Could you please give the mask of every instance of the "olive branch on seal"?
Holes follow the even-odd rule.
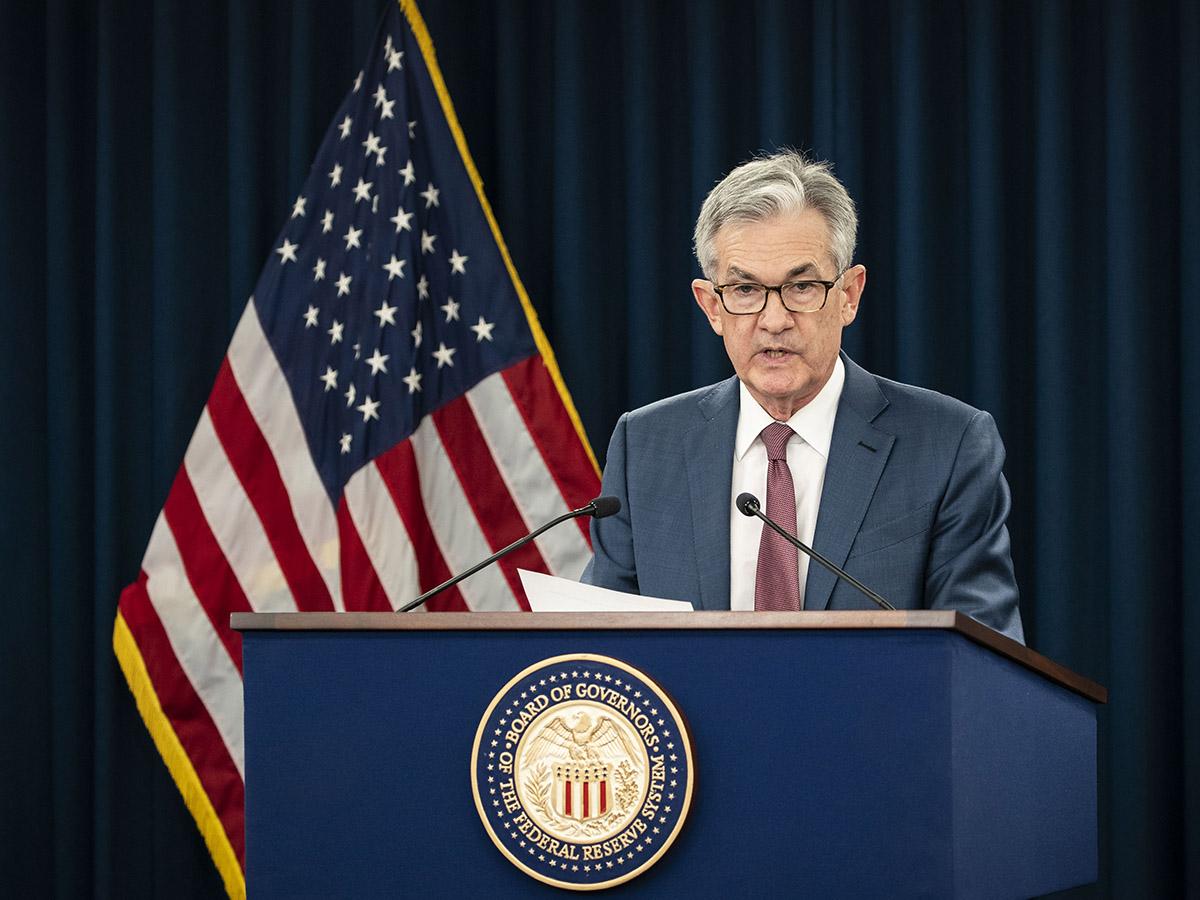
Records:
[[[558,818],[551,809],[549,803],[549,773],[544,763],[539,763],[531,775],[526,778],[525,783],[526,790],[532,804],[552,822],[556,822]]]

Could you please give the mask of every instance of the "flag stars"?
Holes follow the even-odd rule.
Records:
[[[406,166],[398,170],[398,174],[401,174],[404,178],[404,185],[407,186],[415,182],[415,173],[413,164],[411,157]]]
[[[314,278],[313,277],[314,282],[324,280],[326,276],[326,260],[319,257],[318,258],[313,268]]]
[[[404,54],[403,51],[392,49],[387,52],[388,64],[387,72],[398,70],[402,70],[403,66],[402,62]]]
[[[387,374],[386,362],[390,359],[390,355],[381,354],[377,347],[372,356],[365,361],[371,367],[372,375],[378,375],[381,371],[385,374]]]
[[[306,197],[302,196],[299,196],[294,203],[291,218],[296,218],[305,216]]]
[[[337,296],[341,297],[349,294],[352,280],[352,276],[345,273],[341,272],[335,283],[337,288]]]
[[[363,229],[356,229],[351,225],[343,237],[346,244],[346,250],[353,248],[361,248],[360,240]]]
[[[417,120],[411,120],[407,122],[408,128],[408,135],[410,140],[415,138],[415,131],[417,124]]]
[[[351,449],[352,436],[348,433],[343,433],[339,441],[340,451],[343,455],[350,453]]]
[[[426,208],[439,206],[439,200],[440,190],[434,187],[433,182],[429,182],[426,191],[420,192],[420,196],[426,200]]]
[[[439,308],[445,313],[447,325],[452,321],[460,319],[459,312],[460,304],[451,297],[448,297],[446,303]]]
[[[328,233],[332,230],[334,218],[334,213],[330,210],[327,209],[322,219],[322,233]]]
[[[361,88],[364,74],[361,70],[356,77],[355,81],[353,85],[353,92],[357,93]]]
[[[319,309],[316,307],[310,304],[303,316],[305,323],[305,329],[318,326],[318,319]]]
[[[457,349],[453,348],[447,348],[443,342],[440,342],[437,350],[433,352],[432,356],[437,360],[437,366],[439,370],[445,366],[453,367],[454,363],[452,358]]]
[[[414,340],[414,349],[420,348],[423,338],[423,323],[418,320],[413,330],[410,332]]]
[[[352,118],[347,114],[338,127],[341,135],[341,139],[345,139],[350,135],[352,127]]]
[[[465,265],[469,257],[459,254],[456,248],[454,249],[450,258],[451,270],[451,274],[465,274]]]
[[[412,231],[411,223],[414,213],[407,213],[400,205],[396,215],[390,219],[396,226],[396,234],[403,230]]]
[[[394,108],[396,101],[394,100],[385,100],[382,106],[382,110],[380,116],[380,120],[394,118],[393,108]]]
[[[372,313],[379,318],[381,328],[388,324],[395,325],[394,315],[398,307],[396,306],[388,306],[385,299],[381,304],[380,308]]]
[[[485,340],[490,342],[493,341],[492,332],[495,326],[494,322],[490,323],[485,321],[484,317],[480,315],[477,324],[470,326],[470,330],[476,334],[477,340],[477,344]]]
[[[334,319],[330,328],[327,332],[331,339],[331,346],[343,342],[344,323],[341,323]]]
[[[374,94],[374,104],[376,108],[380,107],[387,102],[387,93],[384,85],[380,82]]]
[[[343,396],[346,398],[346,406],[350,407],[354,404],[356,397],[356,390],[355,386],[352,382]]]
[[[370,192],[374,182],[367,182],[360,177],[357,184],[354,188],[355,202],[357,203],[363,200],[370,200]]]
[[[337,388],[337,371],[327,366],[325,373],[318,379],[325,384],[326,393]]]
[[[365,149],[364,155],[367,156],[378,153],[380,145],[380,138],[373,133],[373,131],[369,131],[367,139],[360,143]]]
[[[335,163],[334,168],[328,173],[331,188],[336,187],[340,185],[343,168],[340,164]]]
[[[361,344],[356,342],[352,347],[354,354],[354,359],[356,360],[360,359],[361,355]]]
[[[378,409],[380,405],[380,401],[374,401],[368,394],[363,402],[364,403],[354,408],[363,414],[363,422],[365,423],[373,419],[379,421]]]
[[[388,277],[389,283],[395,277],[404,278],[404,267],[408,261],[397,259],[395,255],[391,253],[389,262],[381,267],[388,272]]]
[[[418,299],[423,300],[429,298],[429,283],[424,273],[423,272],[417,284],[418,292]]]
[[[297,262],[297,258],[295,252],[300,245],[291,243],[286,237],[282,246],[274,251],[281,255],[281,265],[286,265],[287,262]]]
[[[422,254],[434,252],[434,243],[437,239],[437,235],[430,234],[423,229],[421,235],[421,252]]]
[[[385,157],[388,148],[382,145],[376,153],[376,166],[381,167],[384,165]]]

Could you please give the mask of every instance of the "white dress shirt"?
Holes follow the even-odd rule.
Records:
[[[740,493],[749,492],[758,497],[765,512],[766,507],[767,453],[760,433],[774,420],[753,398],[744,384],[739,384],[740,406],[735,442],[730,503],[730,609],[752,611],[755,607],[755,585],[760,542],[763,525],[760,520],[745,516],[735,509],[734,502]],[[835,418],[845,379],[845,368],[840,356],[828,381],[818,394],[786,422],[796,434],[788,440],[787,457],[796,493],[796,536],[811,547],[814,537]],[[804,597],[809,557],[799,552],[799,596]]]

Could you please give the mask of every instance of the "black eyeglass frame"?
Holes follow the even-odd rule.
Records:
[[[713,289],[720,299],[724,309],[731,315],[759,315],[764,311],[769,300],[770,293],[774,292],[778,294],[782,305],[786,311],[793,313],[811,313],[821,311],[827,302],[829,293],[849,268],[848,267],[837,274],[833,280],[802,279],[788,282],[773,286],[764,285],[749,281],[733,282],[720,285],[713,284]],[[724,293],[725,289],[739,285],[750,285],[752,284],[764,288],[763,303],[757,310],[740,312],[730,310],[724,299]],[[825,291],[822,303],[814,309],[799,310],[790,308],[784,299],[783,289],[796,284],[811,285],[821,285]]]

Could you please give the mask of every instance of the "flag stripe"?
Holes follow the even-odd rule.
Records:
[[[589,462],[569,416],[542,360],[535,356],[509,367],[502,374],[527,430],[537,446],[561,494],[571,509],[588,503],[598,492],[600,485],[598,474]],[[578,527],[590,548],[589,519],[577,520]]]
[[[421,593],[420,575],[413,544],[377,467],[372,462],[358,471],[345,486],[344,501],[350,521],[381,587],[390,601],[390,608],[399,608]]]
[[[162,709],[193,765],[201,784],[212,803],[228,839],[240,862],[244,863],[244,784],[242,776],[212,719],[185,672],[179,665],[165,631],[146,590],[147,574],[143,571],[136,582],[127,587],[121,598],[122,614],[138,646]]]
[[[462,396],[433,413],[434,424],[461,483],[472,485],[472,489],[466,496],[490,548],[494,552],[524,537],[531,529],[514,502],[472,412],[470,403]],[[518,567],[539,572],[550,572],[536,545],[532,542],[510,553],[498,563],[522,609],[529,608],[517,571]]]
[[[175,538],[189,583],[239,672],[242,668],[240,640],[229,627],[229,615],[234,612],[251,612],[249,603],[206,521],[185,469],[181,468],[164,505],[163,514]]]
[[[260,520],[299,609],[307,611],[333,610],[332,598],[306,546],[296,523],[286,488],[280,476],[278,466],[236,384],[227,358],[220,368],[208,405],[214,428],[228,458]]]
[[[392,611],[392,605],[360,539],[360,534],[351,518],[347,503],[344,498],[337,511],[339,526],[343,576],[345,581],[343,594],[347,609],[353,611]]]
[[[332,503],[315,467],[295,405],[291,402],[287,384],[274,353],[262,330],[255,301],[251,298],[236,329],[227,356],[234,378],[253,417],[276,462],[290,501],[296,524],[337,610],[343,609],[338,568],[338,528]]]
[[[244,593],[255,612],[296,611],[295,602],[262,526],[240,482],[230,466],[206,408],[201,415],[185,456],[184,465],[205,517],[223,553],[236,575]]]
[[[569,507],[556,489],[547,489],[554,482],[540,451],[527,430],[513,424],[521,422],[520,415],[502,375],[498,373],[482,381],[466,395],[479,427],[510,494],[531,528],[566,512]],[[535,540],[552,574],[573,579],[581,574],[591,554],[590,547],[576,528],[553,528]]]
[[[447,457],[447,453],[432,419],[426,417],[410,437],[419,475],[418,482],[430,525],[443,557],[453,572],[462,572],[489,556],[492,552],[468,501],[466,493]],[[458,588],[471,610],[516,610],[521,608],[498,566],[489,566],[459,583]]]
[[[239,773],[244,773],[243,714],[240,672],[232,663],[209,618],[200,605],[186,577],[174,537],[165,518],[159,515],[142,565],[147,577],[146,590],[179,665],[191,682],[221,736]]]
[[[405,441],[376,459],[376,465],[394,503],[406,530],[412,537],[417,557],[421,593],[449,579],[450,570],[434,537],[421,494],[414,450],[409,441]],[[456,585],[429,600],[427,604],[430,611],[466,611],[469,607]]]

